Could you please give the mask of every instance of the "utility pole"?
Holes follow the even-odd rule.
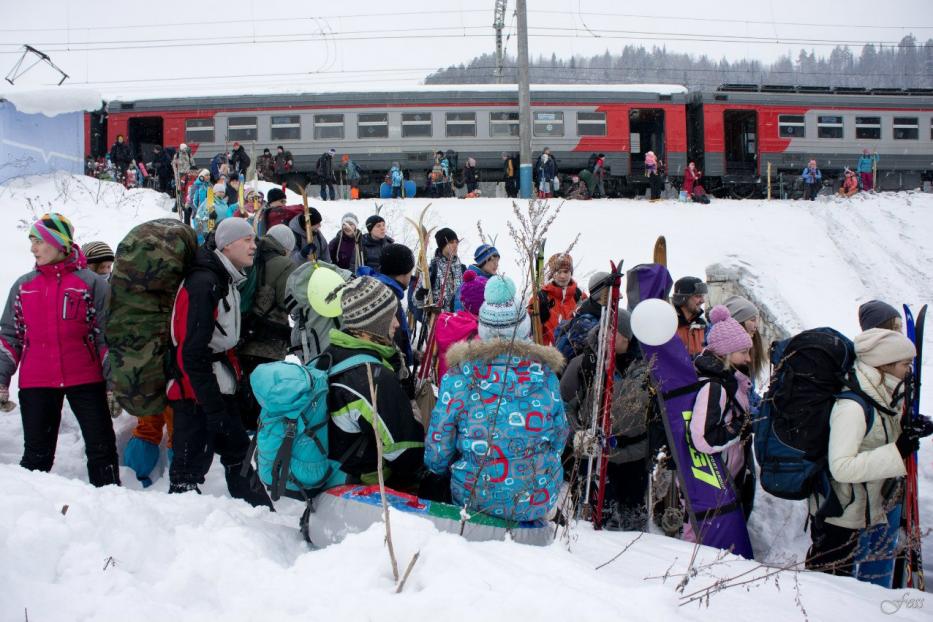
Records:
[[[503,30],[505,26],[505,17],[507,5],[507,0],[496,0],[493,26],[495,30],[496,58],[496,64],[495,73],[496,83],[502,83],[504,61],[503,42]]]
[[[519,181],[520,197],[528,199],[532,197],[533,183],[531,152],[532,123],[531,114],[527,16],[527,0],[517,0],[517,18],[518,52],[517,62],[518,68],[518,88],[520,131],[520,139],[521,143],[520,152]]]

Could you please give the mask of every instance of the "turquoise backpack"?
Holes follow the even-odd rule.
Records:
[[[269,490],[271,499],[276,502],[282,495],[307,500],[326,489],[346,483],[346,476],[340,469],[339,462],[328,459],[327,425],[329,417],[327,402],[330,376],[367,363],[381,364],[374,356],[360,354],[351,357],[327,370],[314,368],[315,359],[304,365],[288,362],[276,362],[259,365],[251,374],[250,381],[255,396],[261,407],[258,431],[253,441],[259,478]]]

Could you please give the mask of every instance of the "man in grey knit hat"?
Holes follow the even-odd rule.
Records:
[[[391,361],[399,356],[392,338],[399,325],[396,317],[397,299],[387,286],[372,277],[365,276],[350,281],[339,292],[342,311],[341,330],[331,330],[331,343],[317,364],[323,370],[357,355],[365,355],[369,359],[332,376],[328,402],[330,417],[328,431],[330,458],[339,461],[350,482],[374,483],[377,466],[377,456],[373,424],[377,416],[380,423],[375,426],[382,442],[388,483],[396,487],[413,486],[423,465],[424,445],[424,428],[414,415],[409,401],[394,371]]]

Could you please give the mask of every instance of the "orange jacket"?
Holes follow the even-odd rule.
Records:
[[[678,323],[677,334],[684,344],[690,356],[693,357],[701,353],[705,345],[706,323],[702,316],[702,313],[688,321],[685,317],[681,308],[677,307],[676,310],[678,318]]]
[[[560,322],[573,317],[580,301],[586,299],[587,295],[578,287],[575,281],[571,280],[566,288],[561,288],[552,281],[543,286],[539,293],[539,304],[541,308],[542,330],[544,345],[552,345],[554,331]]]

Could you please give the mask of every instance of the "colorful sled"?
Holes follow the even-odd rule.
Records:
[[[327,490],[314,499],[313,510],[309,517],[308,536],[315,547],[322,547],[339,542],[349,534],[361,532],[383,519],[383,513],[378,485],[346,485]],[[555,530],[551,524],[545,521],[521,522],[510,522],[474,511],[463,527],[462,536],[469,541],[481,541],[504,540],[507,534],[517,543],[539,546],[549,545],[553,540]],[[438,530],[461,535],[461,508],[453,505],[421,499],[413,495],[386,489],[387,500],[394,510],[420,516],[432,522]]]

